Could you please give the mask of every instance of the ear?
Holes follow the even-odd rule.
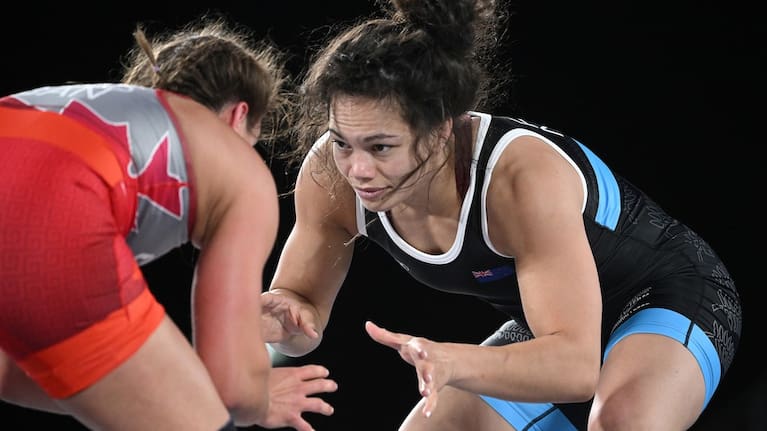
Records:
[[[442,144],[446,144],[450,139],[453,133],[453,119],[448,117],[439,128],[439,140]]]
[[[219,113],[219,117],[235,130],[247,130],[247,124],[248,104],[243,101],[238,102],[226,105]]]
[[[248,103],[241,101],[236,103],[233,109],[233,115],[234,119],[242,128],[247,129],[247,115],[249,111]]]

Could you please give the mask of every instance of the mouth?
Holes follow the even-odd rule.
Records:
[[[372,188],[355,188],[355,191],[359,198],[364,200],[371,201],[380,199],[386,191],[386,188]]]

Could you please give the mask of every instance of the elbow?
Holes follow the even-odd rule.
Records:
[[[566,399],[558,401],[565,403],[578,403],[590,401],[595,395],[600,378],[601,368],[601,350],[598,342],[593,340],[587,341],[575,338],[568,344],[569,348],[563,349],[559,364],[563,372],[558,375],[565,376],[562,388],[566,387]]]
[[[570,397],[569,403],[578,403],[590,401],[594,397],[596,390],[597,385],[596,380],[592,381],[590,380],[582,379],[576,382],[572,386],[573,390]]]
[[[225,400],[227,409],[230,413],[236,427],[247,427],[260,425],[265,423],[269,406],[269,399],[268,395],[265,391],[261,396],[254,397],[247,400]]]
[[[568,373],[570,377],[569,388],[571,388],[568,398],[567,403],[577,403],[589,401],[594,397],[599,379],[600,373],[600,365],[599,361],[589,361],[579,365],[574,366]]]
[[[244,427],[263,424],[269,409],[269,383],[270,366],[249,370],[246,378],[232,382],[227,388],[220,388],[219,392],[222,400],[232,417],[237,427]]]

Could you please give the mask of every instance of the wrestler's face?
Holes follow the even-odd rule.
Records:
[[[371,211],[387,211],[399,204],[406,204],[421,194],[419,192],[425,182],[419,172],[424,167],[419,167],[415,152],[415,137],[408,125],[402,118],[398,106],[389,102],[350,96],[340,96],[335,98],[330,110],[329,123],[330,142],[336,167],[354,190],[364,206]],[[418,148],[430,148],[428,143]]]

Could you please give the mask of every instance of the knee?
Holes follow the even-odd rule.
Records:
[[[595,398],[588,420],[588,431],[610,431],[636,429],[651,429],[640,423],[642,415],[638,415],[630,397],[614,394],[606,399]]]

